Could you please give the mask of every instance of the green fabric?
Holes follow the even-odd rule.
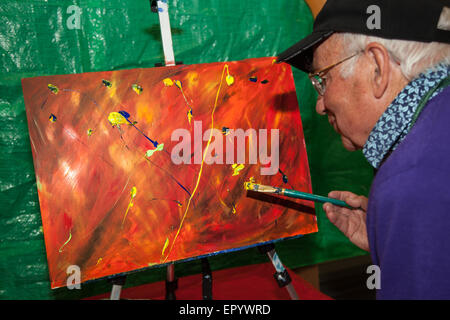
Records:
[[[0,299],[77,299],[110,291],[111,285],[105,280],[82,284],[82,290],[50,289],[41,219],[20,78],[36,76],[149,67],[164,61],[160,33],[158,15],[151,12],[149,0],[124,1],[116,0],[3,0],[0,4],[0,142]],[[313,19],[308,7],[302,0],[259,1],[217,0],[190,0],[186,1],[169,1],[169,11],[176,60],[188,64],[238,60],[255,57],[274,56],[308,34],[312,28]],[[324,118],[317,115],[314,110],[316,95],[306,75],[295,69],[294,74],[305,134],[314,192],[323,195],[334,189],[345,190],[367,195],[373,172],[360,152],[350,153],[344,150],[338,137]],[[276,243],[277,252],[284,264],[291,268],[365,254],[350,243],[326,218],[321,206],[317,205],[319,232],[296,239]],[[255,247],[246,250],[219,255],[209,258],[213,270],[269,261]],[[157,268],[132,274],[127,277],[125,288],[165,278],[166,268]],[[175,272],[177,277],[200,272],[200,260],[175,264]],[[69,29],[66,22],[74,12],[66,12],[71,4],[81,8],[80,29]]]

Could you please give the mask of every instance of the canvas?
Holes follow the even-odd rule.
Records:
[[[244,189],[244,182],[252,181],[266,185],[282,186],[311,193],[311,182],[299,108],[290,65],[275,63],[273,57],[238,61],[27,78],[22,81],[42,219],[47,257],[52,288],[67,286],[68,266],[79,266],[82,282],[238,249],[286,238],[294,237],[318,231],[313,202],[259,194]]]

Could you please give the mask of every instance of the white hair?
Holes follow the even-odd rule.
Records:
[[[412,80],[425,70],[441,63],[450,65],[450,44],[434,42],[429,43],[403,40],[394,40],[358,34],[348,33],[336,33],[336,38],[341,41],[345,56],[347,56],[365,49],[366,45],[372,42],[377,42],[384,46],[388,51],[392,60],[400,64],[400,68],[402,73],[408,81]],[[345,78],[352,75],[356,62],[359,56],[357,56],[343,65],[341,69],[341,76]]]

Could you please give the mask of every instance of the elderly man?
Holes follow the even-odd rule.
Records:
[[[307,72],[318,94],[316,110],[319,114],[328,116],[329,122],[341,136],[344,147],[349,150],[362,149],[365,157],[376,170],[368,199],[345,191],[333,191],[328,196],[340,199],[359,209],[351,210],[325,203],[323,207],[328,217],[356,246],[371,252],[372,262],[380,267],[381,287],[377,292],[377,299],[450,299],[450,62],[450,2],[441,0],[369,0],[328,0],[316,19],[312,34],[279,55],[278,59]]]

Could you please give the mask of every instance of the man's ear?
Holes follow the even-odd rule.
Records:
[[[392,69],[391,66],[389,53],[385,47],[380,44],[376,42],[370,42],[366,47],[365,52],[369,58],[370,64],[370,68],[373,68],[371,84],[372,86],[374,96],[378,99],[381,98],[386,91],[388,87],[389,81],[392,76],[391,73]]]

